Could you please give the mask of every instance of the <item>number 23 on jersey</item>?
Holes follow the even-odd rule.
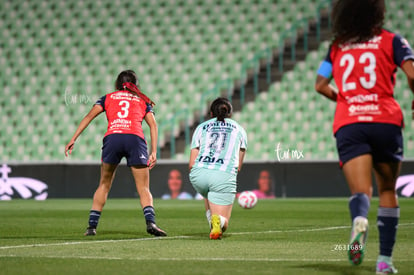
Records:
[[[376,66],[376,59],[375,55],[371,52],[364,52],[358,57],[360,58],[356,58],[351,54],[347,53],[341,57],[339,65],[345,68],[342,77],[342,88],[343,92],[354,90],[357,88],[357,83],[350,80],[350,76],[353,71],[357,66],[362,65],[363,69],[363,75],[358,78],[359,83],[362,87],[366,89],[370,89],[374,87],[376,83],[377,78],[375,70]]]

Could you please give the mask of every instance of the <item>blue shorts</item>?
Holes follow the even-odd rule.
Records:
[[[103,139],[102,156],[102,162],[110,164],[119,164],[122,158],[125,157],[127,161],[127,166],[148,166],[148,158],[147,145],[145,140],[138,136],[133,134],[110,134]]]
[[[403,155],[403,140],[401,127],[392,124],[380,123],[356,123],[341,127],[335,134],[337,146],[337,148],[341,166],[351,159],[364,154],[371,154],[374,163],[385,162],[398,162],[402,161]]]

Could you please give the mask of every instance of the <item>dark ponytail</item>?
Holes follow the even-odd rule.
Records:
[[[142,99],[148,104],[152,106],[156,105],[155,104],[150,98],[140,91],[140,88],[137,75],[136,74],[133,70],[125,70],[120,73],[117,78],[115,82],[115,89],[119,91],[124,90],[126,90],[137,95]]]
[[[211,115],[212,117],[216,117],[218,121],[224,121],[225,118],[229,118],[231,116],[232,112],[232,106],[230,102],[227,98],[220,97],[220,98],[215,99],[211,105],[210,110]]]
[[[123,83],[129,82],[134,84],[140,89],[139,83],[138,82],[138,78],[136,74],[133,70],[124,70],[126,71],[122,71],[118,76],[115,82],[115,89],[118,90],[124,90]]]

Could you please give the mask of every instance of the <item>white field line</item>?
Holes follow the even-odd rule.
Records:
[[[45,247],[56,246],[79,245],[88,244],[111,243],[124,242],[147,241],[173,240],[178,239],[190,239],[195,237],[187,236],[172,236],[170,237],[152,237],[132,239],[109,240],[81,241],[69,242],[53,243],[37,244],[33,244],[10,246],[0,246],[0,250],[14,249],[21,248],[28,248]],[[244,232],[239,232],[229,233],[228,236],[235,235],[240,235],[263,234],[286,233],[308,232],[323,231],[328,231],[342,229],[347,229],[351,226],[335,226],[333,227],[326,227],[305,229],[287,230],[272,230],[266,231]],[[414,223],[406,223],[402,224],[399,224],[399,226],[409,226],[414,225]]]
[[[317,228],[307,229],[287,230],[277,230],[275,231],[273,230],[257,232],[238,232],[230,233],[227,235],[238,235],[257,234],[263,234],[282,233],[286,233],[305,232],[326,231],[350,228],[350,226],[337,226],[333,227],[329,227]]]
[[[233,258],[226,258],[193,257],[177,258],[173,257],[169,258],[165,257],[158,258],[150,257],[111,257],[89,256],[61,256],[55,255],[51,256],[37,255],[26,256],[20,255],[12,255],[0,255],[0,258],[38,258],[61,259],[75,259],[98,260],[122,260],[145,261],[206,261],[208,262],[215,261],[219,262],[224,261],[241,262],[239,261],[248,262],[348,262],[348,259],[343,257],[341,258],[324,259],[298,258],[239,258],[241,257]],[[412,259],[398,259],[398,262],[412,262]],[[376,262],[376,258],[371,259],[367,258],[369,259],[364,259],[364,262]]]
[[[36,244],[21,245],[13,246],[1,246],[0,249],[1,250],[19,248],[42,247],[56,246],[77,245],[86,244],[107,243],[127,242],[138,241],[145,241],[164,240],[168,240],[181,239],[192,238],[189,236],[173,236],[171,237],[150,237],[144,238],[130,239],[108,240],[83,241],[69,242],[56,243]]]
[[[11,246],[1,246],[0,249],[1,250],[19,248],[42,247],[55,246],[76,245],[85,244],[108,243],[140,241],[163,240],[181,239],[192,238],[191,236],[173,236],[169,237],[162,237],[156,238],[152,237],[132,239],[110,240],[83,241],[70,242],[56,243],[38,244],[34,244]],[[350,228],[350,226],[338,226],[334,227],[316,228],[310,229],[286,230],[285,231],[281,230],[272,231],[272,230],[267,231],[245,232],[238,232],[230,233],[227,235],[240,235],[261,234],[284,233],[302,232],[325,231],[340,229],[345,228]]]

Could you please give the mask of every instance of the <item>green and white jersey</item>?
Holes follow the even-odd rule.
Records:
[[[192,167],[197,167],[223,171],[233,174],[237,174],[239,162],[239,153],[240,149],[247,149],[247,136],[245,130],[234,120],[226,118],[224,122],[218,121],[216,117],[200,124],[195,131],[192,138],[191,149],[199,148],[199,153],[195,161],[195,165]]]

